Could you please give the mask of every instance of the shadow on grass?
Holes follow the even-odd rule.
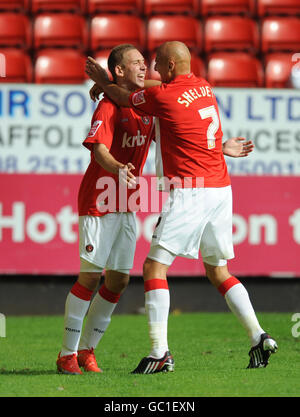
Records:
[[[57,371],[55,369],[47,370],[43,370],[29,369],[27,368],[23,369],[19,369],[7,370],[2,368],[1,370],[0,368],[0,375],[10,375],[14,376],[19,375],[37,376],[46,375],[52,375],[56,374],[58,375]]]

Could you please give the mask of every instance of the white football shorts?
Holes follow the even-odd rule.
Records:
[[[93,216],[79,216],[79,250],[81,262],[80,272],[100,272],[104,269],[117,271],[128,274],[133,265],[134,256],[136,244],[136,217],[135,213],[109,213],[101,217]],[[94,265],[94,269],[90,264]]]
[[[203,261],[211,265],[220,266],[226,265],[228,259],[234,258],[234,253],[232,239],[232,193],[231,186],[219,188],[179,188],[171,190],[168,198],[162,210],[152,237],[151,247],[148,256],[149,258],[170,266],[176,256],[184,257],[194,259],[198,259],[200,250]]]

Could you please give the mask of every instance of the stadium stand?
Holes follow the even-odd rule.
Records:
[[[91,15],[97,13],[117,12],[118,13],[130,13],[135,14],[142,15],[143,9],[143,4],[144,0],[87,0],[87,12]]]
[[[293,61],[291,53],[274,53],[266,55],[265,60],[265,86],[268,88],[285,88],[290,87],[291,81],[291,73],[292,69],[295,64]]]
[[[292,17],[281,17],[269,17],[265,18],[262,22],[261,49],[263,53],[274,51],[293,51],[298,52],[300,49],[300,18]]]
[[[82,14],[86,13],[86,0],[31,0],[31,10],[34,14],[42,12],[74,12]]]
[[[35,58],[43,48],[76,49],[83,54],[98,57],[103,64],[110,49],[120,43],[131,43],[141,50],[149,64],[149,72],[157,77],[154,68],[153,55],[158,45],[168,40],[181,40],[189,46],[193,55],[193,71],[198,74],[204,74],[207,67],[211,68],[216,63],[212,58],[217,53],[222,53],[227,58],[222,65],[227,68],[235,58],[229,58],[228,53],[239,52],[246,52],[256,59],[249,59],[250,67],[249,73],[255,74],[256,62],[265,75],[262,81],[248,81],[251,85],[266,87],[294,86],[285,81],[292,65],[288,60],[289,53],[300,52],[300,0],[119,0],[0,0],[0,48],[18,48],[26,51],[35,69]],[[242,70],[242,75],[231,82],[224,80],[232,86],[243,86],[248,83],[244,79],[246,72]],[[242,69],[245,65],[244,58],[241,62]]]
[[[256,11],[256,4],[255,0],[200,0],[200,12],[202,16],[206,16],[212,14],[232,14],[234,15],[241,14],[250,16],[254,16]]]
[[[8,13],[0,13],[0,47],[17,47],[25,49],[29,49],[31,47],[32,41],[31,37],[32,33],[30,21],[28,17],[20,13],[6,12]]]
[[[208,17],[205,22],[204,31],[204,40],[205,38],[204,48],[207,53],[215,51],[247,51],[256,54],[259,48],[259,35],[257,23],[252,19],[246,17],[234,16],[219,16],[217,17]]]
[[[4,10],[7,11],[12,11],[23,12],[28,11],[29,5],[29,0],[0,0],[0,11]]]
[[[35,17],[33,29],[33,42],[36,49],[43,47],[72,47],[84,50],[88,47],[88,34],[86,20],[80,15],[68,13],[43,13],[45,14],[40,14]]]
[[[179,40],[185,43],[193,52],[197,51],[198,52],[202,50],[203,44],[202,25],[199,20],[191,16],[175,15],[159,15],[155,16],[151,16],[148,20],[147,27],[147,48],[150,53],[156,49],[161,44],[166,41]]]
[[[188,14],[192,15],[197,16],[199,12],[199,0],[144,0],[144,14],[147,16],[154,14],[172,13],[179,14]]]
[[[84,70],[85,66],[85,56],[78,51],[71,49],[43,49],[37,55],[34,70],[35,82],[39,84],[44,83],[67,84],[79,84],[84,82],[86,78]]]
[[[270,15],[291,15],[293,16],[300,15],[300,7],[299,0],[257,0],[257,13],[259,17],[264,17]]]
[[[213,86],[226,87],[263,87],[263,74],[261,62],[256,58],[246,53],[216,53],[209,58],[207,72],[207,79]]]
[[[30,56],[24,51],[19,49],[11,48],[6,49],[0,49],[0,61],[5,59],[5,73],[0,76],[0,82],[5,83],[29,83],[33,81],[33,73],[32,62]],[[4,68],[1,64],[2,70]]]
[[[102,14],[93,17],[91,20],[91,30],[90,34],[91,38],[91,48],[94,52],[99,49],[104,49],[111,48],[122,43],[130,43],[134,45],[142,51],[144,51],[145,45],[145,23],[140,17],[127,14]]]

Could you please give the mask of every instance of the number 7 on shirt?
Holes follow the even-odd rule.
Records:
[[[207,132],[207,143],[208,149],[212,149],[215,148],[215,139],[216,141],[215,135],[219,128],[220,123],[219,122],[219,118],[216,110],[214,105],[208,107],[198,110],[198,111],[202,119],[212,118],[212,120],[208,127]]]

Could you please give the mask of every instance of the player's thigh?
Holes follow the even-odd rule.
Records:
[[[104,216],[79,216],[79,249],[80,257],[93,264],[103,269],[105,266],[109,257],[111,250],[118,235],[121,223],[121,213],[109,213]]]
[[[106,263],[106,269],[116,271],[130,271],[133,265],[135,251],[136,245],[136,222],[135,213],[119,213],[122,215],[121,224],[117,235],[112,246],[109,256]]]
[[[217,266],[223,266],[221,262],[217,262],[223,260],[230,259],[234,257],[232,237],[232,202],[231,187],[224,187],[219,189],[214,188],[205,190],[206,194],[206,212],[208,213],[204,230],[201,237],[200,246],[201,254],[204,262]],[[208,260],[215,260],[211,262]]]

